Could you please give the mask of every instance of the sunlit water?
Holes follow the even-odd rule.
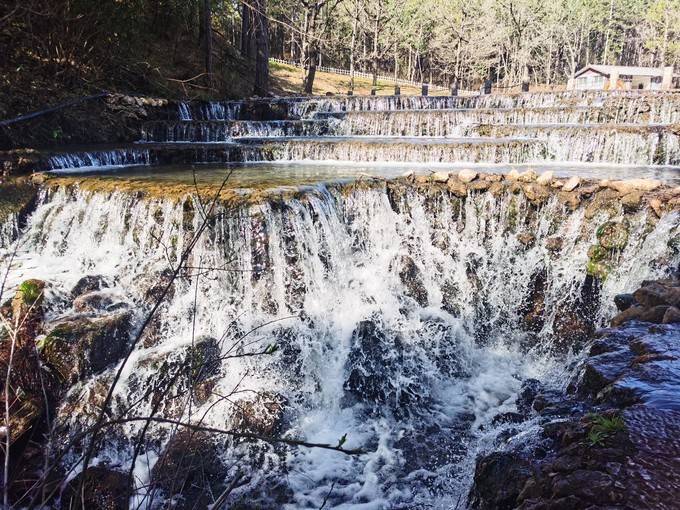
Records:
[[[550,348],[553,315],[581,295],[588,250],[601,217],[587,222],[581,209],[569,214],[555,199],[534,213],[520,196],[479,194],[460,201],[445,194],[431,196],[411,191],[391,198],[383,186],[347,191],[319,185],[304,198],[225,212],[203,236],[188,262],[194,268],[208,268],[201,277],[178,281],[174,295],[162,315],[160,344],[135,350],[117,390],[117,410],[137,397],[154,370],[144,359],[169,357],[201,334],[224,339],[225,350],[238,334],[260,327],[250,339],[256,345],[279,344],[280,353],[266,359],[224,361],[223,374],[214,391],[223,395],[236,386],[285,396],[284,435],[333,444],[347,433],[346,448],[363,448],[368,452],[357,457],[314,449],[265,449],[269,461],[264,467],[247,457],[241,463],[250,481],[233,496],[279,481],[291,489],[287,508],[318,508],[327,497],[326,508],[452,508],[466,499],[476,454],[492,446],[497,431],[488,426],[495,414],[512,409],[521,381],[531,376],[559,388],[569,367],[564,354],[554,357]],[[141,199],[132,194],[86,192],[62,188],[44,195],[22,238],[10,280],[37,277],[50,282],[51,317],[64,312],[61,296],[84,274],[102,274],[114,285],[110,292],[124,301],[137,304],[147,282],[176,261],[191,232],[198,227],[200,216],[187,219],[186,207],[172,199]],[[612,296],[666,271],[679,258],[670,251],[668,240],[678,234],[678,215],[667,215],[649,230],[644,211],[632,217],[630,241],[598,297],[599,322],[612,314]],[[523,331],[519,309],[536,274],[547,274],[545,325],[538,335]],[[124,428],[123,442],[115,433],[94,461],[126,468],[132,449],[125,438],[134,438],[140,427],[132,423]],[[196,418],[210,408],[204,424],[221,428],[229,424],[234,405],[215,397],[183,419]],[[151,442],[137,466],[138,486],[143,486],[163,442]],[[559,258],[552,258],[544,246],[547,237],[561,237],[565,245]],[[400,275],[410,259],[416,270],[416,292]],[[250,449],[243,445],[219,450],[225,463]],[[519,230],[535,234],[535,246],[524,249],[515,236]],[[153,504],[141,488],[134,503]],[[244,170],[276,173],[280,166]],[[159,424],[148,432],[151,439],[161,437]],[[65,418],[81,426],[86,417],[70,416]],[[153,179],[177,179],[170,171]],[[148,412],[148,402],[136,411],[139,416]]]

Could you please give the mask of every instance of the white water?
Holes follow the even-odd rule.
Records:
[[[50,157],[47,162],[47,170],[59,173],[67,173],[70,171],[80,172],[93,170],[104,171],[119,167],[135,165],[149,165],[151,161],[150,155],[148,150],[133,149],[116,149],[112,150],[59,154]]]
[[[480,429],[499,411],[510,410],[522,380],[533,376],[555,385],[564,383],[564,360],[553,359],[549,349],[553,315],[577,299],[584,281],[588,247],[595,241],[595,228],[608,218],[602,214],[587,222],[582,209],[569,214],[554,200],[535,211],[520,196],[480,194],[462,201],[438,194],[426,195],[409,190],[391,197],[380,187],[346,192],[322,188],[305,198],[235,210],[219,219],[202,237],[188,264],[193,267],[230,268],[238,271],[212,270],[199,278],[181,279],[162,317],[160,344],[134,352],[117,392],[117,410],[138,396],[137,384],[154,374],[144,359],[170,357],[200,335],[225,336],[224,351],[233,343],[235,331],[245,332],[280,318],[247,338],[255,347],[277,342],[282,349],[269,359],[227,360],[215,393],[226,394],[240,381],[243,388],[272,391],[288,398],[285,434],[311,441],[335,444],[346,432],[348,448],[362,447],[369,452],[357,458],[321,450],[289,449],[282,460],[269,448],[270,467],[263,469],[240,462],[252,476],[242,492],[278,477],[294,491],[287,508],[319,508],[330,491],[326,508],[450,508],[466,498],[476,452],[494,436]],[[182,204],[169,200],[141,199],[120,193],[84,193],[60,189],[44,199],[29,221],[11,281],[37,276],[50,281],[54,315],[62,312],[59,295],[84,274],[101,274],[116,282],[114,291],[133,304],[158,272],[176,263],[190,233],[198,227],[199,217],[187,217]],[[668,247],[668,239],[680,234],[677,213],[648,226],[644,211],[631,220],[630,241],[603,287],[597,306],[600,322],[612,313],[612,295],[635,288],[643,279],[657,277],[680,260]],[[547,272],[545,328],[534,337],[522,331],[518,309],[528,293],[533,274]],[[419,304],[399,277],[399,259],[410,256],[419,271],[427,302]],[[344,389],[353,369],[360,369],[381,395],[379,403]],[[112,433],[111,449],[99,452],[96,462],[112,461],[124,470],[132,447],[122,448]],[[211,407],[204,424],[219,427],[228,425],[234,405],[222,401]],[[361,321],[372,320],[382,336],[358,349],[352,334]],[[565,245],[559,258],[552,258],[544,246],[548,237],[561,237]],[[535,247],[524,250],[514,236],[523,230],[536,235]],[[249,448],[244,445],[219,451],[225,461]],[[215,396],[185,420],[200,416],[218,400]],[[163,441],[148,444],[151,467]],[[123,430],[129,437],[140,428],[132,424]],[[159,438],[161,426],[153,426],[149,437]],[[278,471],[281,461],[287,468],[286,476]],[[148,403],[134,413],[144,416]],[[135,471],[142,474],[146,456]],[[149,503],[141,492],[136,502]],[[71,415],[74,424],[85,418]]]

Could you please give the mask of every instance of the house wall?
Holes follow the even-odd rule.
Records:
[[[593,90],[591,89],[601,90],[605,88],[605,84],[608,82],[608,78],[598,73],[589,70],[578,77],[574,79],[574,89],[579,90]]]

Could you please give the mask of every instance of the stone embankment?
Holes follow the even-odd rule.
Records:
[[[526,381],[517,403],[518,413],[515,421],[532,420],[540,425],[538,440],[530,444],[512,443],[512,430],[498,451],[482,456],[477,461],[474,485],[469,498],[474,508],[531,510],[596,508],[675,509],[680,494],[677,474],[680,470],[680,407],[677,396],[680,392],[680,270],[672,278],[645,282],[632,294],[618,295],[615,300],[621,312],[612,319],[611,327],[599,330],[594,334],[578,372],[563,394],[543,390],[537,381]]]

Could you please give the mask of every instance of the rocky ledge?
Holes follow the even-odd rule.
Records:
[[[540,425],[539,437],[524,441],[513,441],[512,432],[502,437],[505,442],[496,451],[478,458],[470,499],[471,507],[479,509],[521,509],[525,510],[622,508],[641,509],[645,508],[666,509],[678,508],[680,492],[680,318],[676,313],[680,300],[680,273],[673,278],[645,283],[634,294],[617,296],[617,306],[625,309],[612,320],[612,327],[596,331],[576,374],[563,394],[544,392],[537,381],[527,381],[517,403],[519,420],[532,420]]]

